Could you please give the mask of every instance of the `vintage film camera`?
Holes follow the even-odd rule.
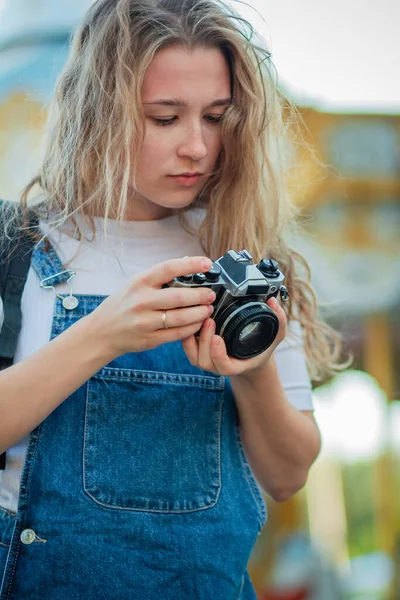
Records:
[[[284,276],[278,267],[278,263],[270,258],[263,258],[259,264],[254,264],[251,254],[245,249],[238,252],[232,250],[214,262],[212,267],[207,273],[199,273],[178,277],[167,285],[174,287],[210,287],[216,294],[216,298],[213,304],[214,310],[212,317],[216,324],[216,334],[223,338],[229,355],[239,359],[246,359],[261,354],[272,344],[278,332],[279,322],[275,314],[266,304],[269,298],[279,296],[282,301],[288,301],[289,293],[283,284]]]

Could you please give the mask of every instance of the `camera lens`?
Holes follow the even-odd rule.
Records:
[[[262,353],[272,344],[276,337],[279,327],[279,321],[274,312],[264,303],[257,298],[252,298],[247,297],[241,301],[233,303],[216,319],[217,333],[223,337],[229,355],[235,358],[244,359],[252,357]]]
[[[256,321],[245,326],[241,331],[239,335],[239,339],[240,343],[249,346],[253,343],[256,336],[260,334],[262,328],[262,324],[258,321]]]

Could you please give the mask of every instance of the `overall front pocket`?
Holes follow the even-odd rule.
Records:
[[[223,377],[177,374],[105,367],[88,382],[86,406],[83,457],[83,483],[85,492],[96,502],[112,508],[143,511],[179,513],[199,510],[211,507],[217,502],[221,486],[220,447],[221,423],[225,381]]]

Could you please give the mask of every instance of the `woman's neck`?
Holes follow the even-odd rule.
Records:
[[[137,194],[136,193],[135,197],[128,200],[126,211],[124,218],[125,221],[147,221],[160,220],[178,213],[177,211],[171,208],[161,206]],[[104,218],[104,208],[96,205],[88,207],[83,211],[85,215],[96,217]],[[117,220],[117,207],[112,207],[108,216],[108,219]]]

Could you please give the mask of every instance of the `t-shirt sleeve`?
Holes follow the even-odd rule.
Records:
[[[304,351],[301,324],[297,321],[291,321],[287,328],[293,335],[287,335],[283,341],[278,345],[274,353],[277,367],[280,378],[287,397],[290,403],[299,410],[310,411],[314,410],[312,395],[312,388],[310,378],[308,373]]]
[[[4,313],[3,308],[3,303],[1,297],[0,300],[0,333],[2,328],[3,322]]]

